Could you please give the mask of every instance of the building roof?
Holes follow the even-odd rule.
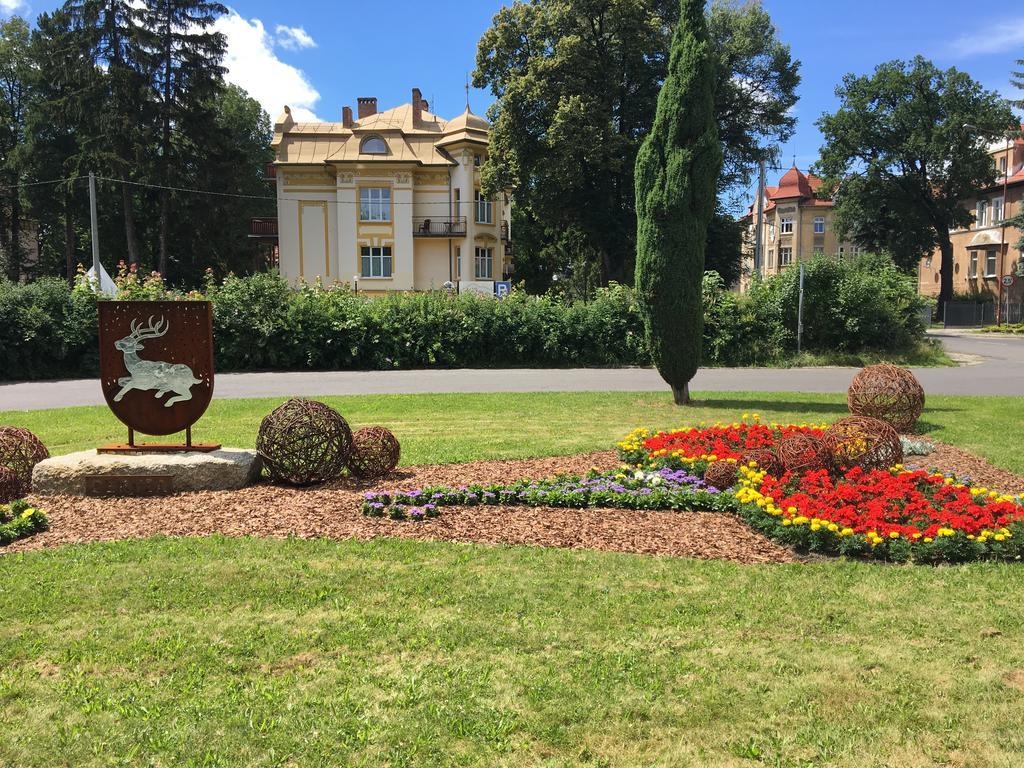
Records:
[[[765,186],[765,213],[774,209],[780,201],[797,200],[802,207],[811,207],[830,208],[834,206],[831,199],[817,196],[824,182],[812,173],[804,173],[794,166],[780,179],[778,186]],[[753,216],[756,206],[756,199],[744,217]]]
[[[487,144],[490,125],[485,119],[472,113],[468,108],[450,122],[427,111],[424,101],[417,117],[411,102],[349,122],[295,122],[287,106],[275,123],[272,145],[279,165],[305,165],[351,163],[415,163],[422,166],[452,166],[454,162],[444,149],[462,143]],[[364,141],[371,136],[381,138],[387,146],[387,152],[370,154],[362,151]]]

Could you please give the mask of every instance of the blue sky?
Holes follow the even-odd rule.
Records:
[[[474,64],[476,42],[503,0],[392,0],[385,2],[236,0],[228,3],[233,13],[220,23],[230,41],[229,77],[248,89],[275,118],[286,102],[298,113],[339,121],[342,105],[354,105],[357,96],[377,96],[382,109],[407,101],[412,87],[420,87],[436,113],[449,118],[461,112],[465,101],[464,79]],[[803,169],[815,160],[821,139],[813,123],[823,111],[835,109],[834,88],[846,72],[867,73],[880,61],[923,54],[943,67],[958,66],[990,88],[1013,96],[1008,79],[1016,58],[1024,58],[1024,8],[1016,4],[983,4],[975,12],[961,2],[943,0],[763,0],[782,36],[802,63],[801,99],[795,110],[799,123],[795,138],[782,149],[785,166],[795,160]],[[0,0],[0,16],[13,10],[30,17],[60,4],[51,0]],[[489,93],[471,92],[473,110],[482,114],[490,102]]]

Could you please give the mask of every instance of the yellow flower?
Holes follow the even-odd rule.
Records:
[[[900,538],[900,533],[896,531],[891,531],[889,535],[889,537],[893,539],[897,539]]]

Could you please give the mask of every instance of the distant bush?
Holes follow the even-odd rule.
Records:
[[[310,286],[294,289],[278,275],[266,274],[207,281],[203,291],[184,295],[165,289],[157,275],[144,278],[124,270],[117,278],[120,299],[206,298],[214,304],[215,363],[219,371],[266,370],[381,370],[401,368],[527,366],[552,367],[650,365],[632,289],[617,284],[600,290],[587,302],[515,291],[502,301],[470,294],[399,293],[373,298],[344,289]],[[899,352],[915,346],[922,336],[921,305],[911,282],[884,259],[869,258],[848,262],[817,260],[806,264],[804,350],[810,352]],[[0,281],[0,378],[11,380],[95,375],[98,367],[95,297],[84,285],[71,289],[61,280],[48,279],[25,285]],[[748,295],[729,292],[716,272],[704,276],[704,363],[711,365],[767,365],[783,360],[795,351],[798,271],[792,268],[779,276],[754,282]]]

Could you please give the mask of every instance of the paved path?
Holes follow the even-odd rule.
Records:
[[[572,391],[640,391],[665,390],[665,386],[659,375],[651,369],[614,369],[427,370],[380,372],[317,372],[220,374],[215,382],[217,399],[364,394]],[[1024,338],[932,334],[941,338],[950,353],[975,356],[975,363],[955,368],[914,369],[928,394],[1024,395]],[[798,369],[701,369],[691,387],[696,391],[795,391],[825,393],[845,392],[856,369],[848,368],[802,368]],[[66,406],[100,405],[104,402],[97,379],[53,382],[37,382],[0,385],[0,410],[34,410]]]

